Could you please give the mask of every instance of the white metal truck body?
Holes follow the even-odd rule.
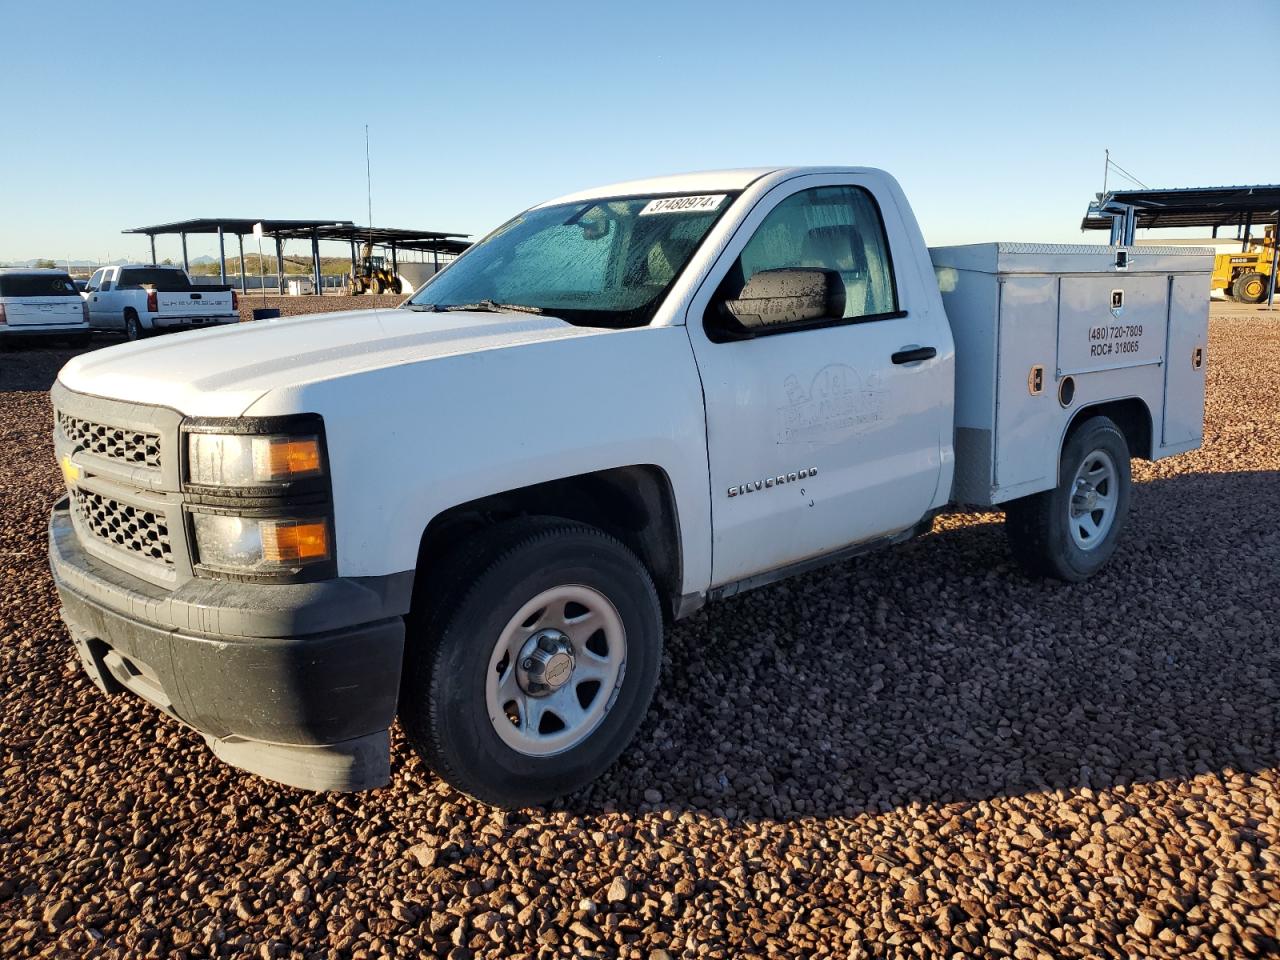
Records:
[[[589,497],[597,517],[610,493],[652,476],[636,525],[620,533],[651,569],[663,603],[672,615],[822,561],[926,531],[934,513],[952,503],[995,505],[1057,487],[1065,437],[1093,414],[1109,413],[1123,429],[1134,456],[1156,459],[1200,444],[1209,257],[1132,248],[1118,270],[1115,248],[1033,248],[993,244],[929,251],[899,184],[886,173],[865,167],[726,171],[616,184],[533,207],[647,196],[723,204],[721,214],[674,277],[646,325],[616,330],[516,312],[377,310],[276,320],[102,350],[70,361],[58,378],[66,403],[85,395],[173,411],[174,419],[322,417],[332,495],[335,575],[345,579],[412,578],[445,543],[431,533],[454,515],[577,512],[555,497]],[[726,341],[708,323],[730,268],[781,203],[828,188],[847,188],[874,199],[892,274],[893,310]],[[171,570],[137,573],[151,590],[208,577],[188,558]],[[327,786],[328,780],[281,773],[266,761],[238,755],[232,761],[289,782]],[[1138,353],[1081,363],[1092,345],[1133,341]],[[842,295],[873,298],[864,262]],[[469,252],[430,281],[412,299],[419,302],[473,254]],[[1145,331],[1134,337],[1089,331],[1136,321]],[[161,493],[175,515],[191,508],[176,488]],[[59,449],[75,463],[83,459],[69,441]],[[1112,291],[1124,291],[1117,315]]]

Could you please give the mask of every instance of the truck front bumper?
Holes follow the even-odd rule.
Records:
[[[65,499],[54,507],[49,528],[51,567],[61,602],[61,613],[88,676],[104,693],[131,692],[202,734],[214,753],[227,763],[278,782],[309,790],[363,790],[389,781],[389,729],[396,711],[404,641],[403,613],[411,584],[404,575],[382,578],[343,578],[312,584],[276,585],[218,581],[191,582],[168,593],[101,562],[80,548]]]

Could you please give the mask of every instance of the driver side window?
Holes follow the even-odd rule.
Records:
[[[868,191],[854,186],[830,186],[807,189],[783,200],[766,217],[747,244],[726,279],[736,294],[757,272],[790,268],[815,268],[838,272],[844,288],[844,311],[841,319],[870,319],[898,312],[897,295],[884,228],[876,202]]]

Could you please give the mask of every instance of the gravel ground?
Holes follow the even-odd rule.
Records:
[[[1224,311],[1213,321],[1206,448],[1160,465],[1140,464],[1127,539],[1107,571],[1084,587],[1031,582],[1014,570],[995,515],[949,516],[924,540],[718,604],[679,626],[668,641],[660,693],[635,745],[601,782],[554,808],[496,813],[437,783],[396,736],[391,787],[363,796],[310,796],[220,766],[196,736],[131,698],[101,696],[81,674],[59,621],[45,559],[45,516],[61,485],[50,454],[47,388],[67,352],[0,354],[0,509],[5,586],[0,605],[0,955],[139,957],[716,957],[1224,957],[1275,955],[1280,947],[1280,610],[1276,572],[1280,564],[1280,318]]]
[[[292,297],[268,295],[265,302],[266,307],[280,309],[283,316],[377,307],[393,307],[407,299],[402,295],[372,295],[350,296],[338,295]],[[251,319],[253,310],[264,306],[263,296],[252,291],[240,297],[240,314],[245,321]]]

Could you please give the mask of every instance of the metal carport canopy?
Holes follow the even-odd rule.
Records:
[[[289,239],[308,239],[311,243],[314,279],[317,294],[321,292],[321,263],[318,244],[320,240],[349,242],[354,273],[355,261],[355,244],[367,240],[390,247],[394,265],[398,249],[458,255],[470,245],[468,234],[398,228],[381,228],[361,227],[351,221],[330,219],[318,220],[247,218],[194,218],[175,222],[125,229],[123,233],[148,235],[151,245],[152,262],[156,260],[155,237],[159,235],[179,235],[182,239],[183,267],[190,270],[186,238],[188,234],[217,234],[219,249],[219,275],[222,282],[226,283],[225,236],[229,232],[237,237],[240,249],[241,290],[245,288],[243,237],[253,232],[260,223],[264,234],[274,237],[280,290],[284,290],[284,276],[282,242]]]
[[[1080,229],[1111,230],[1115,216],[1105,210],[1109,207],[1133,207],[1138,228],[1219,227],[1232,225],[1274,223],[1280,215],[1280,185],[1242,185],[1237,186],[1128,190],[1099,194],[1082,221]]]

